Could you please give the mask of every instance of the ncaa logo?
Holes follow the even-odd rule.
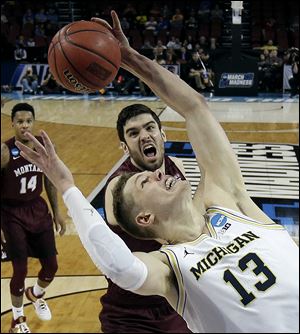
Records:
[[[14,157],[19,156],[20,153],[18,149],[16,148],[12,148],[11,151],[12,156]]]
[[[211,220],[211,224],[215,227],[222,227],[226,224],[227,220],[227,217],[221,214],[216,214]]]

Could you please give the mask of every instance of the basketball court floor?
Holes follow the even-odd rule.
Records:
[[[1,110],[1,141],[13,136],[10,118],[10,112],[14,103],[27,102],[34,106],[36,113],[36,121],[35,130],[43,129],[47,131],[54,142],[60,156],[71,169],[76,183],[83,193],[101,213],[102,207],[102,189],[107,177],[124,159],[123,153],[119,146],[115,125],[118,114],[123,107],[135,103],[143,103],[153,109],[159,116],[167,135],[166,152],[181,158],[186,169],[188,178],[194,189],[201,176],[194,159],[193,152],[188,140],[183,119],[156,97],[142,98],[138,96],[122,97],[96,95],[87,97],[74,95],[35,96],[14,94],[3,94],[2,98],[8,99]],[[256,203],[276,221],[284,225],[292,236],[299,237],[299,145],[299,99],[284,96],[236,97],[206,97],[213,113],[220,122],[227,134],[240,164],[247,188]],[[61,210],[67,221],[67,231],[65,237],[56,236],[59,268],[56,278],[47,290],[46,298],[54,316],[50,322],[41,322],[35,315],[32,307],[25,298],[25,314],[32,333],[101,333],[98,317],[101,307],[99,299],[106,291],[106,280],[95,267],[84,250],[63,204],[60,198],[59,203]],[[1,269],[1,333],[8,332],[11,318],[9,288],[11,273],[10,263],[2,262]],[[38,260],[29,259],[27,286],[35,282],[39,268]]]

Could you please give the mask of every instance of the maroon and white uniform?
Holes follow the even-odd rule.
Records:
[[[101,299],[103,308],[99,316],[102,326],[102,331],[108,333],[147,333],[151,332],[160,333],[191,333],[187,327],[185,322],[168,303],[165,298],[158,296],[142,296],[122,289],[108,279],[108,287],[107,292]],[[161,248],[161,244],[152,240],[143,240],[137,239],[129,235],[118,226],[109,225],[112,231],[120,236],[132,252],[138,251],[149,252],[157,250]],[[182,173],[171,159],[165,155],[165,173],[181,179],[185,179]],[[107,185],[114,177],[127,172],[141,172],[138,168],[132,164],[130,158],[128,158],[109,179]]]
[[[15,144],[15,139],[14,137],[4,142],[8,147],[10,154],[10,158],[8,164],[1,172],[1,226],[7,241],[4,245],[4,252],[2,252],[2,260],[31,257],[44,258],[51,256],[56,255],[56,252],[52,217],[46,202],[41,196],[43,188],[43,172],[36,166],[23,158]],[[37,137],[40,142],[42,137]]]

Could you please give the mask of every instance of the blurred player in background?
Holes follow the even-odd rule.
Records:
[[[35,119],[34,107],[26,103],[18,103],[13,108],[11,114],[12,125],[16,135],[1,144],[1,238],[2,260],[11,260],[13,269],[13,274],[10,284],[10,289],[13,317],[10,332],[30,333],[23,310],[23,296],[25,291],[26,296],[33,304],[38,317],[42,320],[51,320],[51,312],[45,300],[41,297],[45,296],[45,290],[52,281],[58,268],[56,254],[57,254],[53,227],[53,220],[46,202],[41,196],[44,184],[54,217],[55,228],[62,236],[65,231],[65,223],[59,211],[57,200],[57,193],[56,189],[40,169],[23,158],[15,144],[16,139],[29,147],[33,147],[33,143],[24,136],[26,132],[32,133]],[[28,257],[38,258],[41,264],[41,269],[38,274],[38,279],[34,286],[25,289],[24,285],[27,272],[27,265]]]

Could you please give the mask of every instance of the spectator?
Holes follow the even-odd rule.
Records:
[[[29,38],[26,43],[26,46],[29,47],[35,47],[36,45],[34,40],[33,37],[29,37]]]
[[[152,60],[154,61],[161,65],[166,65],[166,61],[164,57],[162,55],[160,56],[156,56],[158,57]]]
[[[14,59],[18,62],[26,61],[27,59],[27,53],[26,49],[18,44],[17,43],[16,48],[14,51]]]
[[[5,24],[8,23],[8,20],[5,13],[2,12],[2,7],[1,9],[1,23]]]
[[[193,30],[198,28],[198,23],[196,18],[195,15],[191,14],[189,18],[185,21],[185,28],[188,30]]]
[[[35,94],[37,93],[38,85],[37,77],[33,72],[31,67],[28,67],[25,74],[21,80],[21,81],[23,88],[23,93],[26,94]]]
[[[272,50],[274,51],[269,52],[269,56],[264,49],[264,57],[260,55],[260,61],[258,65],[260,68],[260,73],[261,89],[267,92],[274,92],[282,88],[282,70],[283,60],[277,56],[277,50]]]
[[[136,28],[142,31],[144,30],[145,23],[147,22],[147,17],[148,16],[140,14],[142,15],[137,15],[135,18],[135,20]]]
[[[29,8],[28,8],[23,16],[23,25],[26,25],[24,24],[29,23],[34,24],[34,16],[32,10]]]
[[[201,79],[202,83],[204,86],[204,90],[210,92],[213,86],[212,85],[214,74],[211,69],[212,65],[210,60],[210,56],[208,52],[202,49],[202,51],[200,48],[200,52],[199,54],[201,62],[202,60],[202,65],[203,67],[201,71]]]
[[[164,16],[159,16],[158,19],[157,28],[157,32],[164,31],[165,31],[169,30],[170,26],[170,22],[168,18]]]
[[[157,28],[157,22],[153,16],[150,16],[149,20],[147,22],[146,20],[145,26],[145,30],[147,30],[155,32]]]
[[[272,91],[282,90],[282,82],[283,70],[282,72],[283,61],[279,56],[278,58],[278,54],[277,50],[272,50],[270,53],[269,60],[271,75],[271,79],[269,83],[269,86],[271,90]]]
[[[26,43],[23,35],[19,35],[16,41],[16,46],[18,45],[23,48],[26,46]]]
[[[157,47],[157,45],[153,50],[154,59],[152,60],[157,60],[159,56],[160,57],[165,58],[164,55],[164,50],[166,50],[161,47]]]
[[[201,76],[201,72],[203,69],[203,67],[201,63],[199,53],[195,50],[192,54],[192,58],[187,64],[187,76],[188,84],[192,87],[196,89],[197,91],[201,91],[205,89],[205,85],[203,84]]]
[[[120,22],[121,26],[123,31],[125,31],[129,30],[130,26],[130,24],[127,19],[126,17],[123,17]]]
[[[216,50],[217,46],[217,42],[216,38],[212,37],[210,39],[210,50]]]
[[[161,10],[161,15],[165,18],[169,18],[171,16],[171,12],[167,4],[165,4]]]
[[[45,13],[45,9],[43,8],[41,8],[38,13],[35,14],[35,22],[38,23],[45,23],[48,19],[46,14]]]
[[[57,27],[58,23],[58,14],[56,13],[56,9],[54,8],[49,8],[47,12],[47,18],[49,23],[55,27]]]
[[[44,32],[45,36],[43,37],[50,36],[54,36],[56,34],[57,30],[57,26],[54,25],[48,21],[44,24],[40,24],[43,26],[44,26]]]
[[[171,22],[171,28],[181,30],[183,26],[183,23],[184,17],[179,8],[176,8],[175,13],[172,17]]]
[[[51,72],[49,72],[46,76],[46,78],[42,81],[41,86],[41,90],[43,93],[44,94],[60,94],[63,90],[61,86],[59,85],[58,84],[54,78]]]
[[[259,91],[264,92],[266,91],[266,85],[265,74],[268,69],[269,65],[266,60],[266,57],[264,53],[261,53],[259,57],[258,68],[258,81]]]
[[[176,64],[177,62],[177,56],[174,49],[172,48],[167,48],[166,52],[166,56],[165,58],[166,64]]]
[[[37,24],[36,23],[34,32],[35,36],[46,37],[45,29],[44,24]]]
[[[138,79],[129,72],[121,68],[120,69],[116,77],[113,81],[113,85],[117,93],[121,95],[127,95],[132,94],[135,88],[138,84]]]
[[[148,39],[145,39],[144,43],[141,47],[141,49],[151,50],[155,49],[154,48],[151,43]]]
[[[171,36],[171,37],[166,46],[169,50],[169,48],[176,49],[180,49],[181,45],[180,41],[179,40],[179,39],[174,36]]]
[[[201,23],[209,21],[210,12],[212,4],[210,0],[202,0],[200,3],[198,13],[199,19]]]
[[[291,88],[291,93],[290,97],[293,97],[299,94],[299,62],[295,62],[292,66],[292,70],[293,76],[289,79],[289,83]]]
[[[188,50],[186,51],[191,52],[194,48],[194,44],[195,44],[192,36],[190,35],[189,34],[185,40],[184,39],[183,46]]]
[[[155,47],[164,50],[162,51],[166,50],[166,46],[162,43],[162,41],[158,39],[157,42],[157,43]]]
[[[177,62],[180,64],[186,64],[189,59],[189,54],[184,46],[182,46],[179,51],[178,54],[178,58]]]
[[[199,42],[200,48],[201,48],[206,51],[207,51],[209,47],[208,45],[207,38],[203,35],[202,34],[199,38]]]
[[[266,50],[270,51],[274,50],[278,50],[278,47],[273,44],[273,40],[268,40],[266,44],[261,47],[261,50]]]

